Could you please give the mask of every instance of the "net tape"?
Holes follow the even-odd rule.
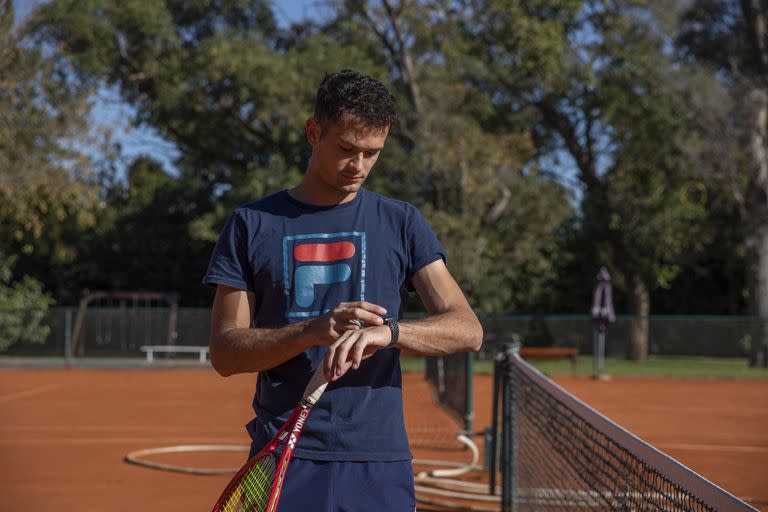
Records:
[[[508,358],[506,378],[510,379],[511,407],[509,418],[512,437],[507,469],[512,472],[509,491],[514,511],[541,510],[671,511],[703,511],[756,510],[623,429],[565,391],[526,363],[514,352]]]

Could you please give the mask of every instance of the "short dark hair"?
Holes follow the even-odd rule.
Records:
[[[384,128],[396,124],[399,119],[395,98],[382,83],[371,77],[349,69],[344,69],[336,73],[326,74],[318,89],[316,99],[314,117],[319,123],[325,120],[338,121],[346,114],[350,114],[365,124],[377,128]]]

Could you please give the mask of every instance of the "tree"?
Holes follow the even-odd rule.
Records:
[[[310,153],[302,135],[304,122],[311,111],[314,92],[324,72],[341,68],[341,54],[349,65],[375,75],[380,72],[354,47],[340,48],[331,38],[310,33],[298,34],[278,29],[267,0],[208,2],[134,0],[128,3],[116,0],[88,1],[55,0],[40,7],[31,18],[29,30],[38,44],[64,48],[64,59],[78,83],[96,87],[111,86],[136,113],[133,125],[151,128],[179,151],[179,158],[174,163],[177,171],[150,203],[124,203],[121,194],[130,188],[121,182],[109,187],[114,195],[106,197],[113,225],[105,224],[98,239],[91,241],[101,247],[97,253],[117,258],[114,247],[131,251],[128,240],[109,248],[100,239],[121,237],[110,232],[130,224],[136,239],[147,240],[160,235],[157,222],[142,222],[148,217],[172,210],[169,220],[175,223],[173,234],[178,243],[186,237],[188,273],[176,268],[171,272],[158,271],[155,287],[197,286],[198,292],[184,295],[185,300],[204,293],[198,284],[217,234],[230,210],[238,205],[298,182]],[[112,287],[137,284],[133,265],[118,266],[110,278]],[[154,261],[174,261],[179,244],[156,243]],[[88,271],[88,280],[108,284],[94,272]],[[92,257],[89,265],[95,272],[100,263]]]
[[[545,177],[533,160],[535,154],[530,130],[522,125],[502,132],[489,130],[485,125],[493,110],[492,102],[473,87],[471,58],[459,38],[460,20],[450,4],[444,2],[383,0],[379,2],[338,1],[334,3],[336,14],[322,30],[349,42],[353,41],[376,62],[383,61],[399,94],[404,116],[397,135],[400,146],[399,159],[383,158],[373,179],[380,185],[385,177],[396,196],[410,199],[421,207],[449,252],[451,269],[479,313],[487,314],[536,309],[552,293],[547,289],[554,279],[559,230],[573,214],[565,189]]]
[[[690,81],[684,86],[688,90],[695,126],[695,135],[687,141],[686,148],[698,186],[691,191],[702,198],[706,206],[707,216],[704,224],[709,233],[706,244],[694,260],[685,266],[669,288],[657,291],[653,299],[655,307],[667,314],[722,314],[743,315],[748,311],[745,274],[746,270],[743,228],[743,213],[737,199],[743,190],[745,173],[741,172],[748,155],[735,121],[739,118],[734,113],[738,99],[733,96],[726,83],[718,79],[710,67],[688,62],[686,66],[691,70]],[[672,10],[673,26],[677,21],[677,13]]]
[[[203,237],[195,238],[190,235],[190,221],[202,212],[210,211],[210,200],[207,194],[207,188],[184,177],[175,177],[165,172],[161,164],[146,156],[139,156],[127,167],[124,179],[108,180],[110,184],[105,184],[104,197],[109,207],[92,233],[83,236],[84,256],[78,266],[80,287],[90,289],[176,291],[190,304],[195,304],[206,290],[199,284],[209,256],[209,241]]]
[[[245,197],[250,198],[298,179],[305,167],[309,153],[303,143],[302,128],[312,104],[314,89],[325,71],[337,68],[339,48],[330,38],[310,35],[299,40],[277,29],[268,1],[203,2],[134,0],[128,3],[116,0],[79,2],[56,0],[39,8],[30,25],[38,40],[62,46],[80,81],[116,87],[122,99],[136,109],[135,125],[151,127],[179,150],[180,158],[175,163],[182,175],[202,176],[211,196],[223,201],[229,208]],[[343,48],[346,61],[370,73],[371,67],[354,48]]]
[[[752,342],[752,362],[768,366],[768,4],[759,0],[697,0],[682,14],[677,42],[684,57],[712,67],[733,98],[733,108],[722,118],[729,124],[739,143],[727,155],[726,185],[741,217],[745,247],[750,310],[760,321],[760,328]],[[748,148],[745,153],[739,148]]]
[[[43,292],[41,284],[30,276],[24,276],[19,279],[13,279],[12,271],[16,258],[6,256],[0,253],[0,353],[16,343],[43,343],[49,334],[50,328],[44,323],[49,307],[53,302],[51,296]]]
[[[189,2],[178,0],[88,1],[54,0],[35,10],[27,29],[38,45],[63,48],[62,65],[71,68],[71,78],[82,86],[113,88],[136,113],[133,125],[151,128],[178,150],[177,174],[167,175],[150,159],[139,159],[131,165],[126,180],[109,168],[102,183],[106,208],[93,232],[80,238],[89,255],[79,263],[80,286],[117,288],[136,287],[179,290],[187,304],[198,304],[208,297],[199,282],[218,232],[231,208],[299,181],[310,154],[302,136],[304,120],[310,114],[314,91],[324,72],[341,68],[340,54],[348,64],[376,76],[378,71],[355,47],[341,48],[329,37],[312,33],[300,34],[277,29],[268,1]]]
[[[180,172],[163,190],[192,195],[181,233],[210,244],[231,207],[298,181],[310,155],[302,136],[304,119],[311,113],[313,94],[323,73],[349,66],[395,84],[406,121],[395,131],[371,181],[371,187],[415,202],[425,210],[451,252],[453,265],[474,302],[485,311],[502,311],[521,298],[531,305],[535,298],[523,292],[500,298],[498,278],[519,278],[524,265],[550,277],[554,245],[549,235],[571,213],[564,189],[544,179],[529,162],[532,149],[529,133],[519,129],[509,135],[486,134],[481,122],[490,103],[473,91],[466,79],[456,84],[451,69],[456,62],[447,39],[436,45],[428,38],[429,26],[421,8],[439,9],[439,3],[416,5],[387,15],[385,3],[377,7],[375,16],[386,15],[389,23],[408,19],[410,43],[402,49],[419,54],[421,60],[408,79],[403,77],[409,64],[383,47],[375,32],[356,26],[366,5],[339,5],[331,28],[307,24],[287,30],[277,29],[267,1],[195,3],[151,0],[83,2],[55,0],[38,10],[31,27],[38,40],[66,48],[67,60],[83,83],[112,85],[138,112],[135,123],[152,127],[179,149],[181,156],[175,164]],[[162,203],[139,204],[109,201],[124,212],[115,221],[122,231],[135,231],[134,240],[158,235],[143,219]],[[186,255],[198,261],[208,257],[209,250]],[[441,55],[449,56],[451,61],[438,62]],[[162,255],[171,248],[161,245]],[[389,34],[391,24],[381,28]]]
[[[695,184],[688,171],[685,140],[692,131],[682,70],[675,67],[665,48],[666,38],[652,9],[642,2],[562,1],[555,2],[477,1],[457,2],[466,11],[465,40],[474,42],[471,53],[486,65],[477,74],[477,85],[493,99],[501,127],[514,118],[528,119],[534,126],[537,149],[541,155],[567,154],[583,189],[580,228],[593,243],[602,263],[610,267],[616,284],[627,296],[630,312],[635,319],[630,335],[630,358],[639,360],[646,359],[651,290],[667,286],[679,271],[683,260],[704,240],[699,226],[705,210],[695,195],[688,193]]]
[[[4,251],[20,255],[13,269],[16,276],[30,275],[39,278],[48,289],[55,289],[67,267],[76,260],[79,235],[93,224],[97,210],[97,191],[92,184],[94,167],[89,158],[75,148],[87,131],[88,92],[72,83],[65,70],[41,50],[22,43],[21,35],[14,30],[14,14],[11,1],[1,1],[0,6],[0,116],[3,120],[0,130],[0,239]]]

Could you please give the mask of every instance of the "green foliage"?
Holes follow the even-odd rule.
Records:
[[[653,24],[654,17],[642,3],[560,2],[545,6],[512,0],[505,2],[481,2],[476,15],[466,23],[466,34],[480,38],[471,51],[486,64],[480,80],[498,102],[499,108],[522,108],[533,120],[540,150],[567,150],[583,184],[582,227],[586,236],[598,247],[600,262],[612,266],[620,292],[630,276],[643,280],[649,289],[667,286],[679,272],[687,254],[701,247],[704,207],[687,193],[696,187],[684,149],[694,129],[687,110],[686,91],[674,85],[685,72],[673,64],[663,51],[664,39]],[[540,72],[517,62],[539,62]],[[511,116],[505,116],[500,126],[509,126]],[[512,63],[508,66],[493,65],[499,61]],[[522,29],[529,37],[518,37]],[[506,17],[507,9],[516,15]]]
[[[725,72],[754,73],[759,69],[758,55],[750,50],[747,37],[747,28],[740,3],[727,0],[698,0],[691,2],[687,2],[680,16],[677,31],[676,44],[685,57],[707,62]]]
[[[203,212],[210,211],[208,188],[202,180],[191,177],[175,177],[167,174],[159,163],[147,157],[139,157],[127,168],[126,180],[108,179],[109,185],[105,185],[105,198],[109,207],[93,231],[80,235],[84,254],[74,266],[81,287],[91,289],[176,291],[183,294],[200,294],[202,289],[199,283],[207,257],[207,244],[191,237],[189,223]]]
[[[374,61],[384,61],[393,76],[403,112],[403,123],[396,135],[395,159],[385,155],[371,182],[394,196],[412,201],[420,207],[449,253],[449,267],[477,311],[487,313],[536,309],[551,293],[547,287],[555,278],[555,262],[560,255],[557,232],[573,215],[566,190],[542,176],[533,161],[536,151],[530,129],[522,125],[502,131],[494,130],[488,120],[494,116],[494,102],[474,86],[474,60],[466,51],[468,42],[458,36],[461,26],[454,10],[442,3],[426,2],[402,3],[392,10],[376,4],[350,3],[339,9],[338,16],[326,29],[343,34],[344,39],[357,40]]]
[[[310,115],[314,92],[324,72],[335,70],[344,63],[370,72],[370,67],[354,47],[341,48],[330,38],[315,35],[287,48],[275,49],[281,44],[268,3],[263,1],[195,2],[157,2],[149,0],[117,1],[68,2],[63,0],[49,3],[40,9],[31,26],[38,39],[67,47],[69,59],[83,81],[102,81],[118,87],[123,98],[137,109],[135,123],[150,126],[179,149],[181,156],[176,165],[185,173],[203,175],[211,184],[235,186],[257,179],[283,178],[281,168],[271,169],[277,160],[294,175],[303,172],[308,155],[302,134],[304,121]]]
[[[713,204],[732,209],[697,171],[703,162],[724,161],[711,155],[715,146],[701,126],[716,126],[695,118],[704,99],[699,77],[670,53],[672,19],[656,0],[615,2],[597,0],[432,2],[397,2],[332,2],[322,24],[311,21],[286,29],[278,27],[268,1],[52,0],[38,8],[26,32],[41,47],[63,49],[27,69],[71,69],[65,82],[51,86],[74,97],[88,87],[113,86],[137,114],[130,123],[151,128],[179,151],[175,174],[168,174],[150,156],[131,162],[126,176],[102,173],[99,185],[103,207],[95,210],[91,174],[79,181],[48,170],[24,195],[8,188],[0,214],[14,220],[0,227],[4,240],[26,232],[16,246],[35,256],[26,271],[53,287],[177,289],[188,304],[198,304],[209,298],[198,283],[224,219],[235,206],[298,183],[310,158],[302,127],[312,108],[315,90],[324,73],[354,67],[391,85],[403,113],[367,185],[372,190],[415,203],[425,214],[449,253],[449,267],[478,311],[482,314],[586,310],[595,272],[602,263],[610,266],[618,288],[617,301],[624,305],[634,280],[654,294],[684,280],[701,290],[694,264],[712,270],[705,253],[718,243],[731,244],[735,236],[721,236],[712,220]],[[57,195],[38,188],[48,183],[84,187]],[[560,175],[569,165],[579,181],[565,185]],[[60,119],[84,119],[85,110],[71,111]],[[58,217],[41,215],[43,205],[53,205]],[[11,205],[9,196],[34,198]],[[25,219],[33,219],[28,230],[18,228]],[[706,0],[719,10],[727,3]],[[73,169],[93,170],[86,162]]]
[[[728,294],[743,299],[748,313],[768,318],[768,154],[766,140],[768,109],[768,46],[767,27],[768,5],[764,2],[728,2],[720,0],[697,0],[684,4],[676,41],[678,49],[685,59],[700,66],[709,97],[717,95],[719,100],[711,110],[705,105],[697,105],[702,119],[702,144],[700,148],[702,174],[712,195],[727,199],[718,204],[720,210],[738,220],[736,251],[722,258],[726,264],[736,261],[742,264],[744,285]],[[764,348],[768,346],[768,328],[763,328],[750,343],[752,364],[765,361]]]
[[[232,207],[299,182],[310,152],[303,138],[303,122],[310,115],[316,87],[324,73],[350,66],[385,80],[398,74],[397,64],[383,51],[375,33],[359,22],[366,5],[340,9],[327,28],[297,33],[277,31],[265,2],[225,2],[218,4],[134,1],[126,9],[121,1],[72,2],[53,1],[39,10],[30,28],[40,40],[66,47],[68,60],[84,83],[103,81],[118,87],[123,98],[137,109],[136,123],[151,126],[180,150],[179,177],[146,170],[146,163],[134,162],[125,185],[118,183],[108,189],[108,214],[88,245],[93,248],[82,269],[90,286],[148,286],[178,289],[197,282],[222,223]],[[535,150],[525,127],[505,134],[489,132],[483,125],[494,107],[457,69],[467,61],[448,36],[457,26],[450,19],[438,25],[439,35],[429,26],[427,14],[440,6],[414,4],[400,13],[411,41],[407,50],[424,62],[411,83],[395,79],[394,86],[405,115],[403,125],[395,130],[369,185],[372,189],[414,202],[423,209],[451,254],[451,267],[475,305],[487,312],[531,307],[551,277],[556,243],[550,235],[572,214],[564,190],[527,168]],[[516,281],[540,282],[536,293],[497,294],[499,289],[518,288]],[[173,270],[157,267],[159,260],[178,262]],[[415,84],[422,92],[418,99],[408,92]],[[383,11],[371,8],[365,16],[383,16]],[[233,15],[240,8],[259,16]],[[411,108],[420,100],[418,112]]]
[[[16,258],[0,255],[0,353],[16,343],[43,343],[48,335],[51,328],[43,324],[49,307],[53,302],[52,298],[43,292],[41,284],[30,276],[24,276],[16,281],[12,277],[12,271]]]
[[[0,243],[5,253],[22,255],[15,267],[17,275],[35,275],[52,289],[60,284],[61,272],[77,258],[79,233],[94,225],[97,207],[97,189],[91,184],[95,169],[88,157],[76,148],[84,141],[88,110],[87,91],[71,83],[64,69],[59,66],[55,58],[47,58],[40,49],[22,43],[13,27],[13,11],[9,2],[0,5],[0,118],[4,119],[0,127]]]
[[[161,191],[143,190],[144,198],[123,198],[125,184],[109,185],[108,212],[96,238],[87,242],[93,249],[80,285],[99,287],[143,286],[164,289],[191,290],[187,298],[200,297],[204,290],[197,285],[206,265],[211,246],[228,213],[236,206],[299,182],[310,155],[303,134],[304,121],[310,116],[315,90],[324,73],[348,65],[381,76],[354,46],[342,48],[329,37],[314,34],[297,42],[282,41],[267,2],[257,1],[196,2],[135,0],[74,2],[53,1],[39,8],[28,29],[38,41],[66,48],[68,61],[82,83],[105,83],[117,87],[123,99],[137,109],[133,124],[151,127],[179,150],[180,157],[175,163],[181,174],[162,178]],[[158,268],[157,261],[183,261],[183,268]],[[111,274],[106,274],[98,257],[107,259]]]

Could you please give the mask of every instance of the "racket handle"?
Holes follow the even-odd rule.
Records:
[[[322,361],[311,378],[306,388],[305,389],[302,401],[310,405],[314,405],[320,397],[328,384],[325,378]]]

